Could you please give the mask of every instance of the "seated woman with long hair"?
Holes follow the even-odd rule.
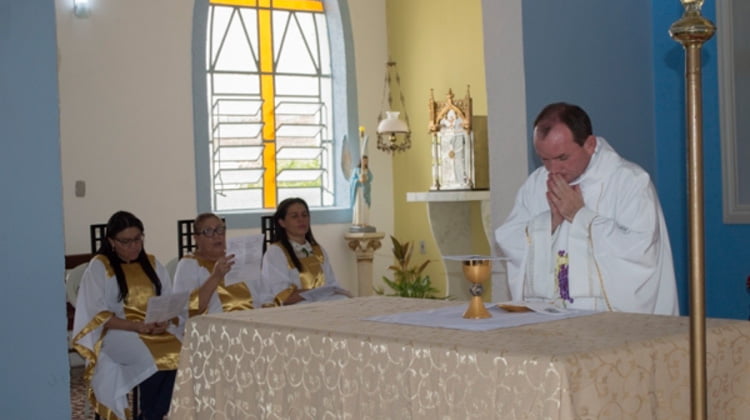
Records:
[[[146,253],[143,246],[144,238],[144,224],[130,212],[120,211],[111,216],[107,224],[106,238],[83,274],[77,298],[73,334],[73,346],[86,360],[85,378],[89,379],[91,401],[97,413],[104,419],[125,419],[129,414],[127,394],[134,386],[139,386],[141,419],[161,419],[168,413],[181,345],[179,338],[181,322],[177,319],[168,322],[144,323],[148,299],[152,297],[171,293],[172,287],[168,272],[153,256]]]
[[[191,291],[189,303],[189,316],[193,316],[206,313],[226,312],[238,310],[253,309],[253,295],[250,281],[241,281],[229,285],[225,285],[225,277],[231,269],[235,262],[234,255],[226,255],[226,228],[223,221],[213,213],[204,213],[197,216],[194,222],[194,236],[196,247],[194,252],[183,257],[178,263],[175,274],[175,291]]]
[[[294,304],[305,301],[304,291],[325,286],[339,286],[336,280],[327,254],[314,238],[311,230],[308,204],[302,198],[288,198],[281,202],[273,216],[275,228],[276,241],[269,246],[263,258],[261,280],[264,294],[270,302],[265,302],[277,306]],[[348,292],[337,288],[336,294],[349,296]]]

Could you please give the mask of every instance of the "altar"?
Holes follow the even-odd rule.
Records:
[[[690,419],[689,318],[612,312],[480,332],[367,321],[370,317],[467,304],[460,302],[374,296],[337,301],[194,317],[187,324],[169,418],[190,419],[310,418],[387,419],[569,419],[592,418]],[[750,408],[750,321],[707,319],[708,418],[725,419],[745,418]]]

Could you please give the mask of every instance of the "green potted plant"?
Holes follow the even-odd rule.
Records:
[[[393,292],[386,296],[393,296],[419,298],[439,299],[435,295],[438,291],[432,284],[429,276],[422,273],[431,260],[426,260],[420,266],[411,265],[412,248],[412,242],[400,243],[395,237],[390,236],[393,246],[392,250],[396,263],[387,268],[393,272],[393,280],[384,276],[383,281]],[[386,295],[384,288],[374,288],[375,292],[380,295]]]

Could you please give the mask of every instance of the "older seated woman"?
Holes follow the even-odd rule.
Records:
[[[308,204],[302,198],[289,198],[281,202],[273,216],[277,241],[269,246],[263,258],[261,280],[264,293],[275,306],[288,305],[306,301],[304,291],[333,285],[332,294],[325,299],[350,296],[348,292],[339,288],[327,254],[316,241],[311,230]]]
[[[196,250],[191,254],[184,256],[178,263],[175,274],[175,291],[191,291],[189,303],[189,316],[207,313],[229,312],[239,310],[253,309],[253,295],[252,291],[255,287],[251,278],[230,284],[225,284],[225,277],[231,269],[235,262],[235,255],[226,255],[226,228],[222,220],[213,213],[204,213],[197,216],[194,222],[194,236],[196,244]]]
[[[86,360],[86,377],[90,379],[90,386],[93,390],[94,408],[102,418],[126,418],[128,407],[127,393],[135,386],[140,386],[141,419],[161,419],[168,413],[176,372],[181,344],[180,340],[182,323],[177,318],[171,322],[145,323],[147,301],[154,296],[171,294],[172,286],[167,270],[152,256],[144,252],[144,224],[130,212],[120,211],[111,216],[107,224],[106,238],[83,274],[77,298],[73,334],[73,346]]]

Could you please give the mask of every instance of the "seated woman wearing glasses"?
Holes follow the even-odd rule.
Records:
[[[351,296],[347,291],[340,288],[336,280],[327,254],[314,238],[310,226],[310,215],[307,203],[302,198],[288,198],[281,202],[273,216],[276,241],[269,246],[263,258],[261,280],[264,293],[274,306],[288,305],[311,300],[329,300]],[[304,292],[319,288],[327,286],[327,292],[313,296]]]
[[[193,253],[185,256],[178,262],[175,274],[175,291],[191,291],[188,307],[190,316],[208,313],[226,312],[238,310],[253,309],[253,300],[250,283],[241,281],[228,285],[224,283],[224,278],[234,264],[234,254],[226,255],[226,228],[222,220],[213,213],[204,213],[197,216],[194,222],[194,238],[197,246]]]
[[[86,360],[86,376],[90,378],[95,400],[94,409],[103,418],[125,418],[128,410],[128,394],[133,387],[139,386],[141,415],[145,419],[161,419],[168,413],[180,350],[181,322],[175,318],[172,322],[144,323],[148,299],[154,296],[171,294],[172,286],[168,272],[152,255],[146,254],[143,247],[144,229],[142,222],[130,212],[120,211],[109,218],[105,239],[83,275],[77,297],[73,334],[73,346]]]

